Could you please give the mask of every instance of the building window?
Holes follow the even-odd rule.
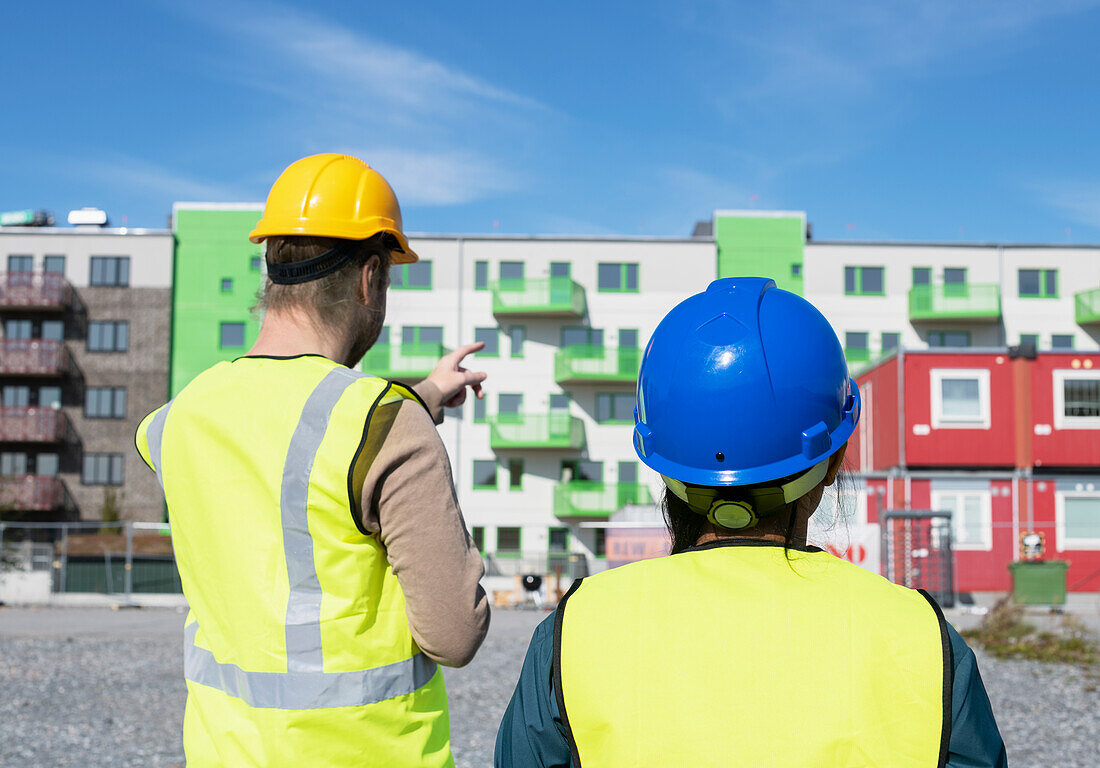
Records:
[[[1028,298],[1057,298],[1058,294],[1057,287],[1057,269],[1019,269],[1018,274],[1018,296]]]
[[[396,264],[391,267],[391,287],[396,289],[415,290],[430,290],[432,286],[432,260],[422,260],[408,264]]]
[[[1030,345],[1034,349],[1038,349],[1039,339],[1039,334],[1019,334],[1019,344],[1022,346]]]
[[[635,404],[635,396],[631,393],[598,393],[596,399],[596,422],[601,423],[634,423],[633,413]]]
[[[861,362],[869,360],[870,356],[869,343],[869,332],[846,332],[845,337],[845,346],[844,351],[846,359],[850,362]]]
[[[475,290],[483,291],[488,289],[489,266],[487,261],[475,261],[475,271],[474,286]]]
[[[967,268],[949,268],[944,268],[944,292],[945,296],[966,296],[968,288],[967,273]]]
[[[484,398],[479,398],[475,397],[473,404],[473,421],[476,423],[484,423],[486,420],[486,402]]]
[[[881,353],[885,355],[897,350],[900,345],[900,334],[897,332],[882,332],[881,337]]]
[[[4,323],[4,338],[11,340],[28,340],[34,337],[34,328],[32,320],[6,320]]]
[[[548,549],[553,552],[566,552],[569,548],[569,529],[564,527],[552,527],[548,529]]]
[[[220,282],[220,289],[222,293],[227,293],[232,292],[233,288],[233,278],[222,278]]]
[[[523,394],[503,393],[498,395],[498,416],[514,421],[518,420],[522,410]]]
[[[1072,350],[1074,347],[1074,334],[1053,334],[1051,337],[1051,348],[1055,350]]]
[[[983,550],[988,551],[992,549],[991,494],[987,491],[932,491],[932,505],[934,510],[950,513],[952,522],[953,548],[957,550]]]
[[[884,295],[884,267],[858,266],[845,266],[845,295]]]
[[[28,454],[21,452],[4,452],[0,454],[0,476],[24,475],[28,474]]]
[[[576,327],[563,327],[561,331],[561,347],[574,347],[585,346],[602,348],[604,343],[603,330],[584,326]]]
[[[567,394],[558,393],[550,394],[549,401],[549,405],[551,413],[559,413],[568,412],[570,399]]]
[[[501,282],[522,283],[525,276],[525,267],[524,262],[518,261],[503,261],[499,263],[499,277]]]
[[[1100,548],[1100,494],[1077,491],[1067,491],[1056,493],[1056,525],[1059,550],[1078,549],[1087,549],[1092,550]]]
[[[791,276],[795,278],[801,277],[802,273],[802,264],[798,263],[793,263],[795,264],[791,264]]]
[[[38,407],[60,408],[62,403],[62,390],[60,386],[50,385],[40,386],[38,392]]]
[[[551,262],[550,267],[550,274],[551,278],[571,278],[571,262]]]
[[[60,458],[58,453],[39,453],[34,458],[35,467],[34,473],[42,476],[55,477],[58,475],[60,467]]]
[[[603,483],[603,462],[575,459],[566,459],[561,461],[561,474],[563,482],[580,482]]]
[[[931,385],[932,427],[939,428],[989,429],[991,420],[990,413],[990,374],[988,369],[932,369],[930,373]]]
[[[498,527],[496,530],[496,552],[497,556],[514,557],[519,556],[521,549],[521,529],[518,527]]]
[[[484,357],[499,357],[499,328],[493,328],[475,328],[474,339],[475,342],[484,342],[485,346],[478,354]]]
[[[602,292],[639,292],[639,282],[638,275],[639,267],[637,263],[598,263],[598,290]]]
[[[51,274],[65,275],[66,259],[65,255],[46,255],[44,258],[44,272]]]
[[[47,340],[60,341],[64,340],[64,322],[60,320],[43,320],[40,326],[40,338]]]
[[[598,558],[606,558],[606,528],[594,528],[594,555]]]
[[[526,334],[526,330],[524,326],[512,326],[509,330],[509,334],[511,346],[511,358],[523,357],[523,350]]]
[[[970,331],[929,331],[927,337],[929,346],[935,348],[964,348],[970,346]]]
[[[122,257],[92,256],[90,260],[90,286],[111,286],[124,287],[130,285],[130,257],[126,256]]]
[[[0,404],[4,407],[29,407],[31,390],[29,386],[23,385],[5,385],[0,392]]]
[[[480,552],[484,551],[484,526],[474,526],[471,530],[471,537],[475,547]]]
[[[121,419],[126,417],[126,389],[122,387],[88,387],[85,391],[85,399],[84,416],[88,418],[108,418]]]
[[[509,488],[513,490],[518,490],[522,489],[522,483],[524,471],[524,460],[520,458],[513,458],[508,460],[509,484]]]
[[[220,348],[244,348],[244,322],[222,322],[220,325]]]
[[[82,475],[81,479],[82,485],[105,485],[118,486],[123,484],[123,470],[124,454],[85,453],[83,459]]]
[[[401,342],[403,350],[410,354],[415,354],[421,350],[434,354],[442,345],[443,339],[443,326],[403,326],[402,331]]]
[[[638,331],[635,329],[620,329],[618,335],[618,342],[620,348],[636,349],[638,345]]]
[[[927,285],[931,284],[931,267],[912,267],[912,283],[913,287]]]
[[[12,254],[8,256],[8,273],[28,273],[33,272],[33,256],[29,255],[16,255]]]
[[[128,352],[129,326],[128,321],[92,321],[88,325],[87,352]]]
[[[249,262],[249,267],[251,271],[256,272],[262,271],[261,270],[262,257],[258,256],[251,256]]]
[[[473,477],[473,487],[476,489],[496,489],[497,485],[497,464],[495,460],[474,460],[473,465],[474,474]]]
[[[1100,429],[1100,371],[1082,370],[1053,370],[1054,426],[1059,429]]]

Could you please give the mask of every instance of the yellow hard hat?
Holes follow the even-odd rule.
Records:
[[[392,234],[399,243],[399,251],[394,252],[392,262],[396,264],[416,262],[419,257],[409,246],[402,229],[402,220],[398,201],[391,187],[381,175],[360,159],[343,154],[317,154],[300,159],[286,168],[273,185],[267,198],[263,216],[249,236],[250,241],[257,244],[271,236],[311,236],[363,240],[381,232]]]

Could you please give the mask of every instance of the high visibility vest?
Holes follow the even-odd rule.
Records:
[[[576,766],[737,766],[741,768],[854,768],[868,766],[932,768],[946,764],[950,724],[951,650],[942,614],[931,599],[819,550],[790,552],[789,563],[781,546],[731,542],[608,570],[577,583],[558,607],[555,635],[554,686]]]
[[[379,540],[362,528],[360,491],[372,458],[366,442],[367,425],[377,406],[416,396],[402,386],[350,370],[318,355],[289,358],[245,358],[218,364],[193,380],[174,400],[146,417],[137,431],[137,448],[160,480],[167,502],[177,563],[190,610],[185,625],[185,675],[188,695],[184,721],[184,749],[190,766],[452,766],[446,693],[441,670],[420,651],[409,630],[403,594]]]

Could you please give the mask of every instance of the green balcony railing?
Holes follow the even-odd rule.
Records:
[[[909,293],[909,317],[910,321],[921,320],[962,320],[993,321],[1001,318],[1001,305],[1000,286],[996,284],[949,284],[947,285],[919,285],[912,288]]]
[[[555,487],[554,512],[558,518],[577,517],[606,518],[626,505],[640,504],[647,505],[654,503],[647,485],[633,483],[609,483],[586,481],[561,482]]]
[[[585,444],[585,433],[583,423],[580,418],[571,416],[567,413],[553,414],[499,414],[487,420],[490,427],[490,444],[493,450],[524,449],[538,449],[581,450]]]
[[[361,368],[364,372],[391,379],[423,379],[434,369],[442,355],[446,354],[448,350],[440,343],[418,343],[403,345],[376,345],[370,349],[364,357]]]
[[[1100,288],[1096,288],[1075,294],[1075,308],[1076,322],[1083,325],[1088,324],[1100,323]]]
[[[559,349],[555,356],[555,379],[557,383],[564,384],[581,382],[622,383],[634,383],[637,379],[640,364],[641,350],[636,347],[625,347],[619,348],[588,345],[570,345]]]
[[[567,317],[576,318],[584,317],[586,310],[585,293],[582,286],[568,277],[500,279],[490,284],[493,297],[493,312],[497,315]]]

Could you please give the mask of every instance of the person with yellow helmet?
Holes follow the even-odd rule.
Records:
[[[411,388],[352,369],[377,339],[384,320],[390,266],[418,260],[404,233],[398,201],[386,180],[357,157],[324,153],[296,161],[275,181],[251,240],[266,243],[267,279],[260,304],[265,313],[256,343],[243,357],[216,365],[197,376],[173,400],[147,416],[137,430],[137,449],[159,478],[166,499],[177,563],[190,610],[185,625],[185,676],[188,693],[183,737],[188,766],[452,766],[446,691],[440,665],[461,666],[470,661],[487,633],[490,605],[479,583],[484,568],[458,508],[448,457],[436,430],[445,406],[461,405],[469,386],[479,398],[485,374],[466,370],[461,361],[482,345],[466,345],[443,357],[428,379]]]
[[[860,415],[860,397],[833,329],[812,304],[763,278],[726,278],[677,305],[659,324],[645,350],[638,381],[633,447],[641,460],[660,475],[666,488],[662,504],[672,543],[670,556],[633,563],[577,581],[532,638],[517,686],[498,731],[495,764],[500,768],[527,766],[765,766],[771,768],[907,767],[1004,768],[1008,760],[972,653],[927,594],[899,586],[807,543],[808,520],[841,470],[846,446]]]

